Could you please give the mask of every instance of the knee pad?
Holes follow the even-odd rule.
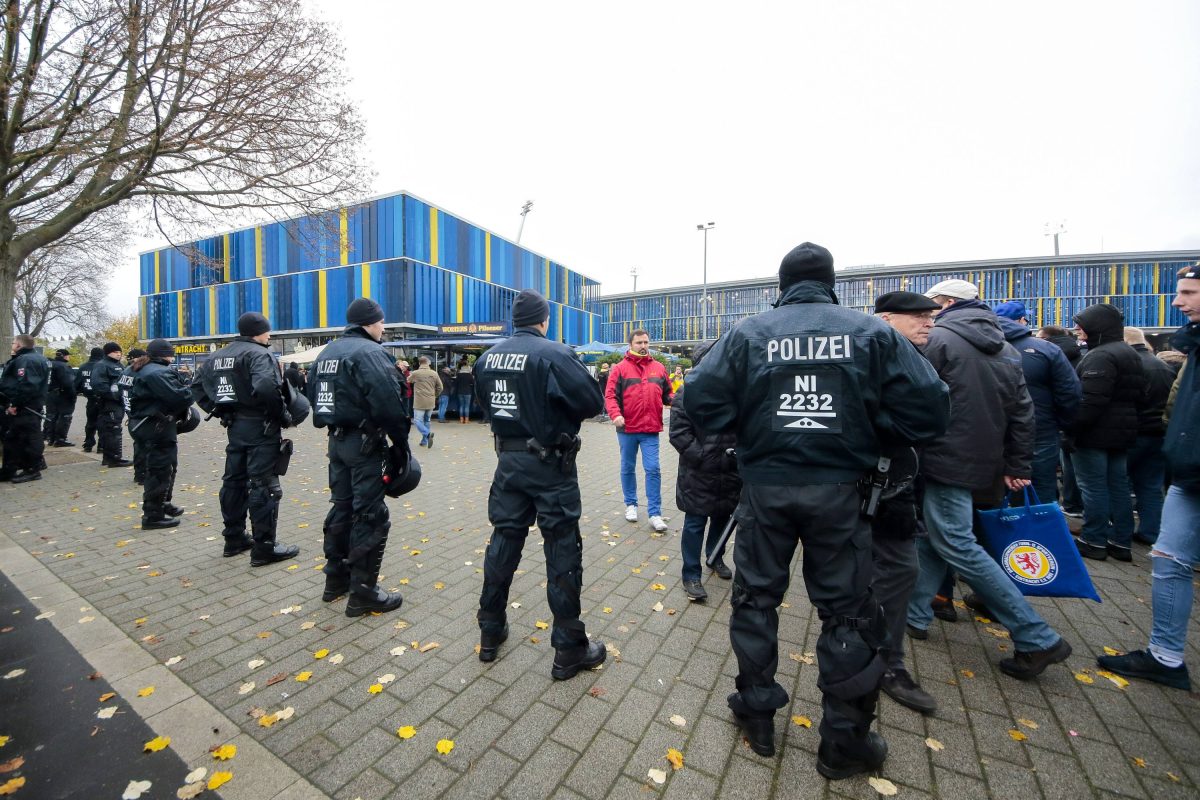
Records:
[[[832,616],[824,620],[822,632],[818,643],[818,652],[822,669],[817,685],[822,691],[843,700],[851,700],[869,695],[877,690],[881,679],[886,670],[889,647],[885,616],[869,593],[857,616]]]

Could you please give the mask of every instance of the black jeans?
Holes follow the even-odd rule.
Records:
[[[488,510],[494,529],[484,560],[484,582],[478,615],[481,632],[499,635],[505,624],[509,591],[531,525],[536,521],[542,533],[547,572],[547,600],[554,619],[551,641],[556,650],[587,646],[586,628],[580,618],[580,597],[582,585],[582,544],[578,524],[582,509],[577,472],[573,467],[568,475],[561,470],[559,457],[552,457],[544,461],[530,453],[507,451],[500,453],[489,496]]]
[[[872,539],[869,525],[859,514],[860,498],[855,483],[799,486],[744,485],[736,516],[738,525],[730,636],[740,669],[735,682],[745,708],[753,715],[768,717],[788,703],[788,694],[775,679],[778,663],[778,608],[788,590],[792,557],[798,544],[803,543],[803,574],[809,598],[823,623],[817,646],[819,675],[818,685],[823,694],[822,738],[843,741],[865,738],[873,718],[879,682],[886,668],[887,634],[883,616],[872,592]]]
[[[148,419],[139,424],[132,435],[134,441],[135,461],[139,454],[144,460],[145,474],[143,492],[142,518],[154,520],[162,518],[165,514],[164,506],[172,500],[178,458],[177,437],[174,421],[159,421]]]
[[[329,459],[328,473],[331,506],[324,523],[325,574],[331,577],[350,578],[357,585],[372,589],[376,583],[390,528],[389,512],[385,502],[384,485],[382,480],[387,444],[383,436],[358,431],[329,435],[327,454]]]
[[[280,429],[277,423],[267,423],[260,417],[238,417],[228,426],[225,471],[219,496],[224,526],[223,535],[228,539],[241,539],[245,534],[248,514],[255,543],[265,547],[274,544],[279,501],[283,493],[275,470],[281,438]]]
[[[876,598],[883,610],[890,641],[890,650],[887,663],[889,669],[904,668],[903,650],[908,604],[915,585],[919,570],[915,539],[883,536],[876,534],[873,538],[873,590]]]

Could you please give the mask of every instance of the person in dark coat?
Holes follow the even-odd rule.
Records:
[[[40,425],[46,400],[50,368],[46,359],[35,347],[35,339],[25,334],[17,334],[12,341],[12,357],[4,366],[0,376],[0,412],[5,415],[3,431],[4,458],[0,473],[0,479],[18,484],[41,479],[41,470],[45,468],[43,457],[44,445]]]
[[[1037,334],[1038,338],[1048,341],[1059,346],[1073,368],[1077,365],[1083,354],[1075,337],[1063,327],[1055,325],[1049,325],[1041,328]]]
[[[1132,537],[1143,544],[1153,545],[1158,537],[1161,519],[1166,468],[1162,447],[1165,431],[1164,412],[1176,374],[1169,364],[1159,359],[1147,345],[1144,333],[1140,328],[1126,326],[1124,333],[1125,340],[1135,351],[1141,360],[1146,380],[1145,394],[1138,415],[1138,433],[1136,441],[1127,458],[1129,480],[1135,499],[1138,526]]]
[[[75,386],[75,374],[68,361],[70,350],[58,349],[53,360],[48,363],[51,372],[44,431],[44,437],[51,447],[71,447],[75,445],[67,439],[76,404],[77,394]]]
[[[1127,468],[1127,453],[1136,444],[1139,422],[1139,406],[1144,402],[1145,384],[1144,370],[1140,357],[1124,340],[1123,313],[1112,304],[1096,304],[1086,308],[1075,317],[1075,322],[1086,338],[1088,352],[1076,367],[1082,383],[1083,397],[1079,412],[1071,431],[1072,461],[1083,498],[1084,523],[1078,545],[1082,556],[1103,561],[1109,556],[1127,562],[1132,561],[1131,546],[1134,523]]]
[[[84,452],[91,452],[96,443],[96,436],[97,422],[102,404],[102,398],[97,394],[93,392],[91,374],[94,366],[104,358],[103,348],[98,347],[92,347],[90,353],[89,359],[80,366],[76,373],[75,386],[77,394],[86,398],[85,409],[85,431],[83,447]]]
[[[465,356],[459,363],[454,380],[454,389],[458,402],[458,411],[460,423],[466,424],[469,420],[471,410],[472,398],[474,392],[475,380],[471,367]]]
[[[135,443],[135,459],[142,459],[145,474],[141,524],[144,531],[176,527],[184,509],[171,502],[178,461],[177,426],[180,417],[187,414],[193,403],[193,395],[178,372],[170,368],[174,358],[175,347],[164,339],[157,338],[149,342],[145,356],[135,359],[131,367],[134,378],[128,392],[130,431]]]
[[[284,374],[285,380],[295,389],[297,393],[305,394],[306,390],[306,379],[296,363],[289,364]]]
[[[1000,327],[1006,339],[1020,354],[1027,387],[1034,405],[1036,427],[1032,468],[1032,486],[1039,499],[1047,504],[1058,499],[1057,472],[1060,454],[1060,433],[1068,428],[1073,421],[1081,399],[1081,384],[1062,347],[1033,336],[1028,324],[1028,311],[1020,301],[1011,301],[995,307]]]
[[[701,556],[712,556],[715,546],[736,507],[742,484],[738,475],[735,451],[736,435],[732,432],[704,434],[696,430],[680,402],[674,402],[670,411],[669,442],[679,453],[676,489],[676,505],[685,515],[681,538],[683,588],[691,601],[703,602],[708,597],[701,581]],[[722,579],[732,579],[732,572],[722,559],[724,549],[723,545],[711,569]],[[693,355],[694,363],[698,364],[713,342],[704,342],[697,347]],[[705,547],[705,529],[709,529]]]

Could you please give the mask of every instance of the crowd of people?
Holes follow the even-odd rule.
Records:
[[[1014,679],[1031,680],[1073,652],[985,550],[974,514],[1026,489],[1083,517],[1078,549],[1085,558],[1131,562],[1134,540],[1151,546],[1154,626],[1147,649],[1097,659],[1112,672],[1189,690],[1183,646],[1192,603],[1192,570],[1200,559],[1200,315],[1200,266],[1180,270],[1175,304],[1190,321],[1172,336],[1172,353],[1154,353],[1114,306],[1097,303],[1075,316],[1077,338],[1062,328],[1031,329],[1029,311],[1015,300],[990,308],[970,282],[946,279],[923,294],[901,291],[880,296],[871,315],[838,305],[831,254],[807,242],[782,259],[777,304],[695,349],[691,372],[669,372],[650,352],[647,331],[633,330],[623,359],[593,377],[566,345],[546,340],[550,304],[536,292],[523,290],[512,304],[514,334],[477,359],[434,371],[428,358],[393,362],[381,344],[385,313],[368,297],[351,302],[342,335],[325,346],[308,371],[282,367],[270,350],[271,321],[254,311],[238,318],[238,336],[202,364],[191,381],[173,367],[174,346],[160,338],[127,356],[111,341],[73,372],[63,350],[48,360],[20,335],[0,378],[5,447],[0,479],[20,483],[41,478],[43,443],[66,448],[77,395],[87,397],[84,450],[97,448],[106,467],[131,467],[143,487],[142,528],[176,527],[184,510],[172,502],[179,436],[199,426],[200,410],[219,419],[228,440],[220,494],[224,558],[250,553],[250,568],[297,557],[300,548],[276,541],[276,520],[293,443],[283,433],[308,418],[328,433],[330,508],[324,520],[324,602],[347,596],[346,616],[395,611],[404,600],[377,584],[391,525],[385,497],[412,491],[422,473],[409,445],[410,425],[432,449],[434,413],[441,422],[453,402],[464,425],[476,402],[492,432],[497,460],[487,507],[493,530],[485,555],[479,609],[480,661],[494,661],[508,637],[508,595],[531,525],[538,524],[546,556],[547,596],[553,616],[554,679],[564,680],[605,661],[606,650],[580,620],[583,567],[581,492],[575,462],[582,422],[601,415],[615,426],[626,520],[639,522],[638,453],[643,467],[642,493],[652,535],[664,535],[659,441],[664,428],[679,455],[675,504],[684,514],[680,540],[683,590],[693,602],[705,602],[704,567],[732,584],[730,639],[739,670],[727,705],[755,753],[774,755],[774,716],[790,699],[777,679],[779,607],[790,584],[792,556],[802,545],[804,586],[822,624],[816,651],[823,710],[817,771],[834,781],[880,767],[888,745],[871,727],[881,691],[917,713],[934,714],[938,705],[905,668],[904,639],[926,639],[933,618],[955,619],[953,592],[958,579],[971,589],[963,601],[1007,627],[1016,651],[998,667]],[[134,441],[133,460],[122,455],[122,417]],[[736,529],[732,568],[723,560],[730,531]]]

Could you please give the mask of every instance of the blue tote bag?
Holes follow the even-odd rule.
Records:
[[[1101,602],[1068,528],[1065,517],[1059,505],[1054,502],[1042,504],[1030,487],[1025,487],[1023,506],[1010,506],[1007,494],[1000,509],[977,511],[985,538],[984,547],[1023,594],[1029,596],[1086,598]]]

